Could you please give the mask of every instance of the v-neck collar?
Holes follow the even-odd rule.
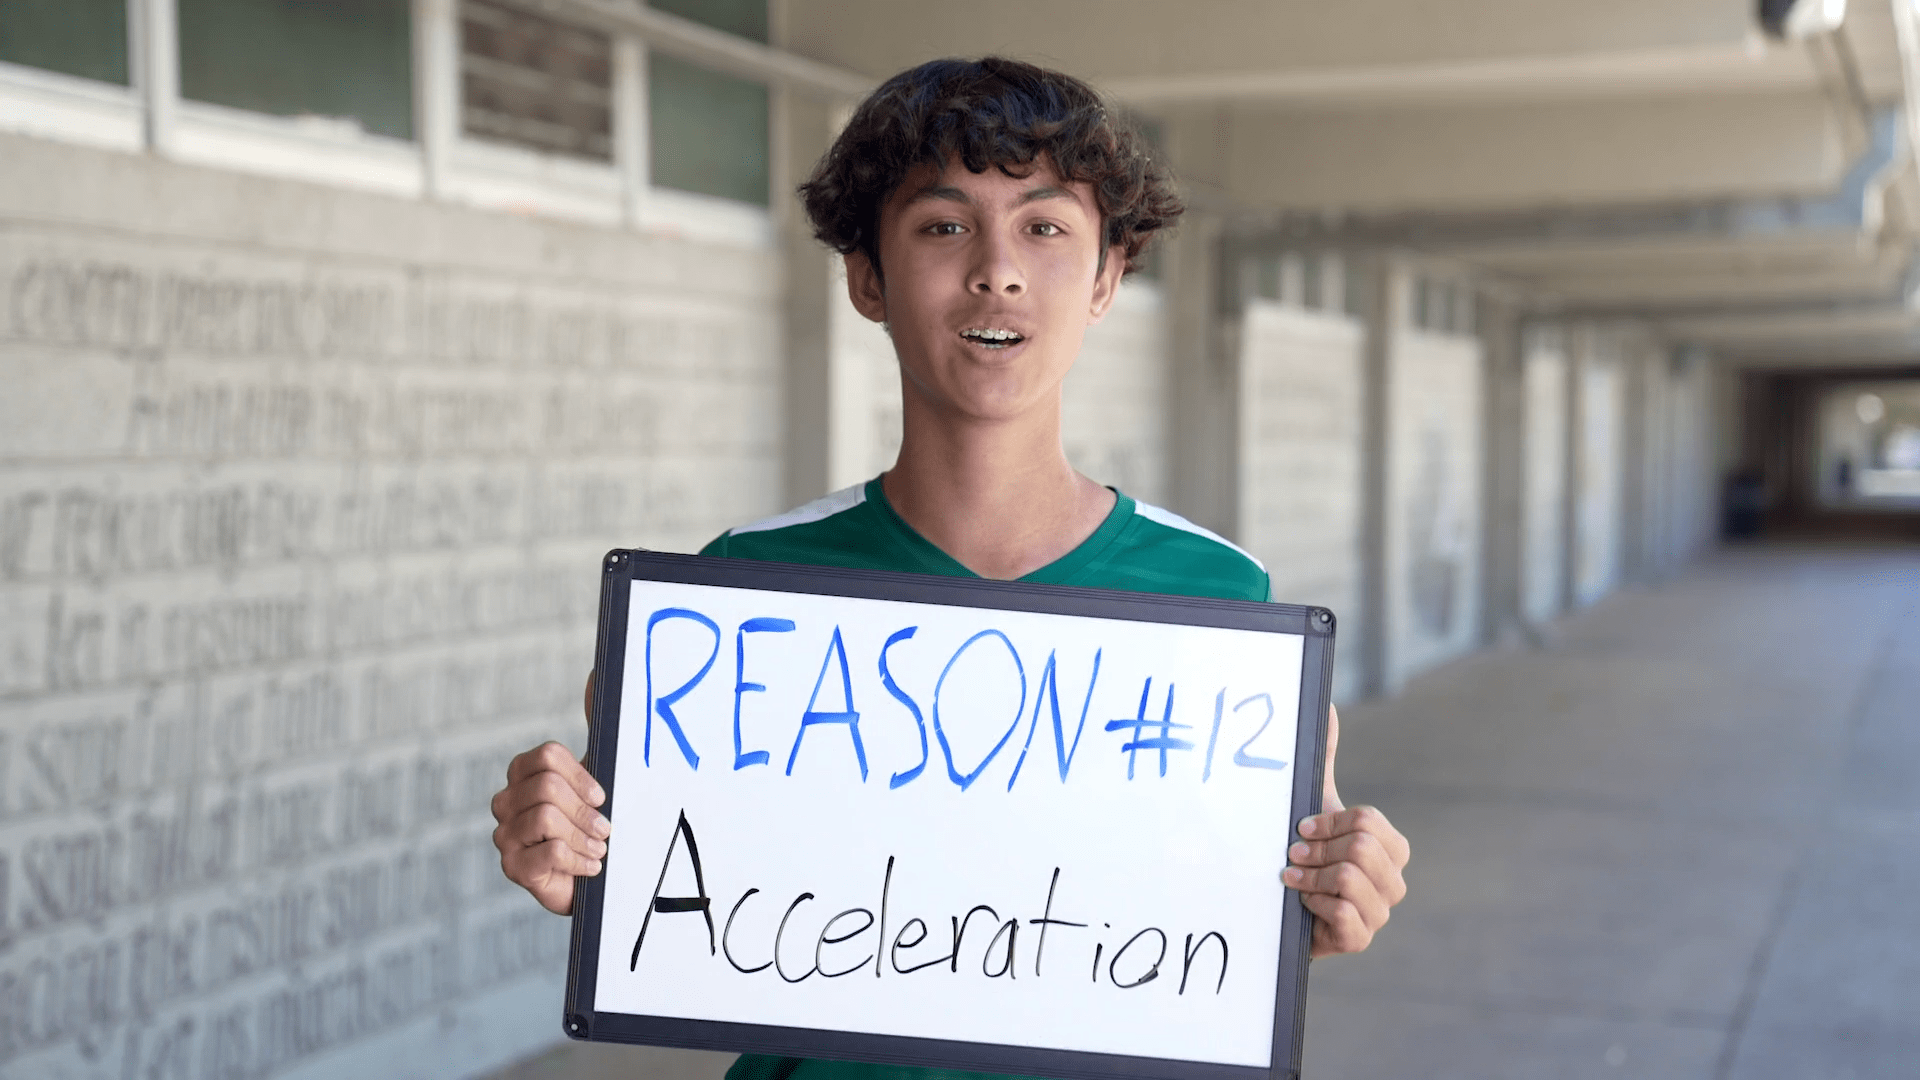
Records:
[[[919,533],[900,515],[887,498],[880,477],[875,477],[866,484],[865,498],[875,506],[894,546],[909,557],[919,572],[973,578],[981,577]],[[1116,503],[1101,525],[1075,548],[1059,558],[1017,579],[1023,582],[1050,584],[1070,584],[1116,541],[1134,514],[1136,501],[1115,488]]]

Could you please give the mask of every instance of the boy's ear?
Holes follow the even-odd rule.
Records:
[[[877,270],[864,252],[854,251],[843,256],[849,298],[852,304],[861,315],[876,323],[886,323],[886,305],[883,287]]]
[[[1097,275],[1091,300],[1089,326],[1100,321],[1111,307],[1126,266],[1126,257],[1124,245],[1111,245],[1106,253],[1106,257]]]

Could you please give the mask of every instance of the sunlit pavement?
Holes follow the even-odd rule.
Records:
[[[1426,676],[1397,699],[1343,709],[1342,785],[1347,798],[1384,807],[1412,838],[1411,896],[1367,955],[1316,962],[1311,978],[1305,1075],[1316,1080],[1412,1078],[1920,1078],[1920,548],[1801,546],[1729,550],[1658,589],[1629,589],[1560,624],[1544,649],[1483,654]]]
[[[1462,1080],[1596,1078],[1743,1080],[1909,1080],[1920,1075],[1920,547],[1793,545],[1728,550],[1658,588],[1627,589],[1555,626],[1544,648],[1484,653],[1418,679],[1398,698],[1343,709],[1342,789],[1350,801],[1380,804],[1412,838],[1411,895],[1367,955],[1315,962],[1311,977],[1305,1076],[1313,1080]],[[496,1080],[709,1080],[724,1071],[728,1056],[612,1047],[565,1047],[496,1075]]]

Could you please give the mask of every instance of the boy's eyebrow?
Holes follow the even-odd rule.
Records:
[[[1063,187],[1051,185],[1028,189],[1016,200],[1015,205],[1020,206],[1036,201],[1052,199],[1073,199],[1072,193]]]
[[[956,187],[936,184],[920,189],[908,198],[907,205],[933,200],[954,202],[969,205],[974,202],[965,191]],[[1015,201],[1014,206],[1022,206],[1036,201],[1062,198],[1073,200],[1073,194],[1065,188],[1054,184],[1027,189]]]
[[[906,205],[932,200],[956,202],[969,205],[973,202],[965,192],[956,187],[935,184],[921,189],[908,198]]]

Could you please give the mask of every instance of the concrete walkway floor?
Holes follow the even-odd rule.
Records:
[[[1394,699],[1343,710],[1342,794],[1383,806],[1413,840],[1409,901],[1366,955],[1318,962],[1310,978],[1306,1076],[1321,1080],[1631,1077],[1635,1080],[1920,1079],[1920,546],[1874,550],[1804,546],[1726,551],[1662,588],[1625,591],[1562,623],[1547,649],[1479,655],[1431,674]]]
[[[1913,1080],[1920,1077],[1920,548],[1800,546],[1725,551],[1664,587],[1626,590],[1560,623],[1545,648],[1480,654],[1420,678],[1397,698],[1345,708],[1340,783],[1348,801],[1380,804],[1412,839],[1411,895],[1367,955],[1317,961],[1310,977],[1306,1071],[1309,1080],[1477,1080],[1595,1078],[1646,1080]],[[722,1055],[566,1045],[498,1075],[495,1080],[715,1080],[731,1058]]]

